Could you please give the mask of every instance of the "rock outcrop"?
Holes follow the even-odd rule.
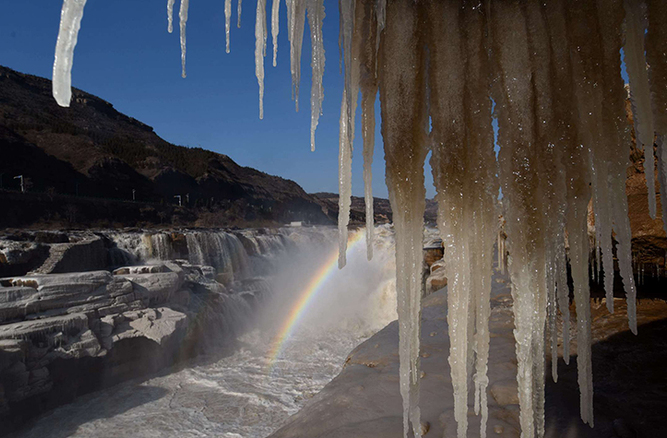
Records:
[[[167,262],[157,265],[120,268],[114,272],[98,271],[58,274],[34,274],[0,279],[0,436],[44,410],[69,401],[80,394],[168,367],[225,341],[242,329],[240,322],[250,319],[252,301],[260,299],[261,291],[244,292],[244,296],[229,294],[224,287],[211,279],[215,270],[206,266],[196,266],[183,262]],[[248,294],[253,295],[252,300],[245,298]]]

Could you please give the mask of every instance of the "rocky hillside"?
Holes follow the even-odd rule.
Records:
[[[51,97],[51,80],[17,72],[0,65],[0,149],[3,153],[0,163],[0,188],[18,190],[19,182],[13,176],[24,175],[28,192],[48,194],[52,201],[55,195],[130,200],[134,189],[137,201],[145,203],[175,204],[174,195],[183,195],[183,207],[197,210],[185,222],[211,222],[211,216],[221,213],[227,223],[282,222],[301,220],[317,223],[330,222],[318,203],[295,182],[267,174],[251,168],[240,166],[227,156],[202,149],[177,146],[163,140],[148,126],[115,110],[112,104],[75,88],[70,108],[60,108]],[[10,224],[0,222],[0,226],[26,226],[33,220],[35,205],[22,208],[15,198],[11,200],[16,209]],[[93,210],[92,216],[109,214],[107,210],[97,213],[94,205],[79,206],[79,210]],[[150,221],[140,215],[137,206],[136,221]],[[46,212],[40,216],[58,214],[61,218],[65,212]],[[134,225],[131,218],[119,221],[126,225]],[[8,193],[0,191],[0,199]]]
[[[338,207],[339,197],[337,193],[319,192],[311,194],[321,205],[326,214],[335,220],[338,215],[339,205]],[[375,223],[388,223],[392,221],[392,213],[389,199],[373,197],[374,211],[374,217]],[[352,196],[352,200],[350,212],[350,223],[354,225],[365,224],[365,199],[362,197]],[[435,224],[437,217],[437,202],[431,199],[426,199],[425,221],[430,224]]]

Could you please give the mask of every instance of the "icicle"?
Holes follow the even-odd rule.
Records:
[[[266,15],[266,0],[258,0],[256,12],[255,39],[255,71],[259,87],[259,118],[263,120],[263,107],[264,85],[264,59],[266,47],[267,34]]]
[[[276,67],[277,65],[278,38],[279,32],[279,16],[280,0],[273,0],[272,8],[271,23],[271,27],[273,47],[273,66]]]
[[[356,8],[356,16],[355,20],[359,23],[360,35],[357,35],[353,58],[357,59],[360,67],[360,85],[362,96],[361,106],[362,110],[363,168],[366,228],[367,259],[371,260],[373,256],[374,224],[374,212],[372,188],[372,167],[375,138],[375,102],[377,94],[377,51],[379,39],[379,29],[377,21],[377,13],[375,0],[358,0]]]
[[[467,380],[474,364],[474,406],[476,414],[481,414],[481,435],[486,437],[488,379],[487,370],[489,339],[488,326],[493,247],[497,223],[495,204],[498,188],[494,166],[487,166],[495,161],[492,124],[487,50],[484,44],[484,18],[474,7],[464,6],[462,2],[432,2],[424,13],[427,18],[427,34],[429,50],[429,103],[432,128],[432,153],[431,164],[438,202],[438,226],[445,249],[445,267],[448,283],[448,320],[450,340],[450,362],[455,405],[454,412],[458,427],[458,437],[464,437],[467,431],[468,393]]]
[[[225,0],[224,8],[225,20],[225,24],[226,46],[226,53],[230,53],[230,36],[231,14],[232,0]]]
[[[385,28],[379,56],[379,81],[386,168],[386,177],[396,236],[396,287],[398,303],[400,371],[400,391],[402,396],[404,412],[404,437],[408,436],[411,423],[415,438],[422,437],[419,403],[419,359],[423,253],[423,218],[425,207],[425,195],[423,166],[426,155],[426,132],[428,124],[426,109],[425,62],[424,43],[421,37],[421,24],[417,16],[418,5],[411,0],[397,0],[388,3],[386,15],[392,25]]]
[[[288,38],[290,42],[290,66],[292,77],[292,98],[295,100],[296,112],[299,108],[299,92],[302,43],[305,24],[305,20],[306,0],[286,0],[288,21]]]
[[[532,319],[534,308],[534,293],[541,283],[531,274],[538,271],[539,261],[525,251],[533,245],[528,244],[530,230],[521,228],[529,225],[537,226],[537,219],[526,206],[533,203],[526,199],[528,194],[521,190],[521,177],[526,188],[534,188],[536,183],[530,173],[534,164],[530,160],[527,148],[533,139],[532,115],[529,106],[532,100],[531,83],[524,79],[530,77],[530,61],[528,55],[527,36],[523,14],[517,3],[498,3],[494,5],[495,14],[491,16],[493,31],[494,56],[498,65],[499,87],[500,94],[494,96],[499,124],[498,142],[500,146],[499,160],[508,239],[510,254],[508,268],[511,276],[516,346],[518,369],[517,375],[522,437],[530,438],[534,436],[533,392]],[[515,168],[511,160],[512,155],[525,156],[527,161],[522,169]]]
[[[173,9],[175,1],[176,0],[168,0],[167,4],[167,8],[168,28],[168,32],[171,33],[173,32]]]
[[[339,172],[339,269],[345,265],[345,254],[347,247],[347,225],[349,219],[351,200],[351,168],[355,123],[355,116],[359,90],[359,66],[357,62],[352,63],[353,42],[352,35],[354,34],[356,38],[360,38],[361,29],[355,29],[355,0],[342,0],[340,4],[341,27],[345,68],[345,83],[343,96],[348,100],[341,105],[340,153]],[[341,223],[346,226],[343,230]]]
[[[323,78],[325,63],[325,55],[322,30],[323,20],[325,15],[324,6],[324,0],[308,0],[307,6],[309,27],[311,32],[312,60],[311,59],[312,75],[311,102],[311,151],[315,151],[315,134],[319,119],[322,112],[322,102],[324,97],[323,90]],[[277,50],[277,34],[274,40],[274,50]]]
[[[455,1],[430,3],[426,13],[428,34],[429,58],[429,104],[432,128],[432,155],[431,162],[438,206],[438,229],[443,240],[445,263],[444,267],[448,283],[447,303],[448,307],[447,318],[450,342],[449,362],[454,396],[454,416],[457,423],[457,434],[459,438],[466,437],[468,424],[468,363],[469,323],[472,312],[470,308],[471,294],[470,261],[471,251],[467,230],[467,221],[464,195],[466,180],[466,130],[463,118],[465,114],[464,100],[466,65],[463,36],[464,29],[460,22],[459,13],[462,3]]]
[[[73,62],[73,53],[76,45],[86,0],[64,0],[61,12],[60,26],[56,46],[53,70],[52,93],[57,103],[62,107],[69,107],[71,99],[71,73]]]
[[[667,141],[665,137],[667,133],[667,89],[665,85],[667,81],[667,31],[665,27],[667,20],[667,8],[663,0],[648,0],[648,30],[646,36],[646,54],[649,70],[653,115],[656,132],[658,136],[657,142],[658,169],[660,186],[663,226],[667,233]]]
[[[238,0],[237,7],[237,28],[240,28],[241,26],[242,5],[242,0]]]
[[[348,131],[350,128],[348,124],[347,110],[348,98],[344,89],[341,107],[340,127],[339,140],[339,210],[338,217],[339,249],[338,266],[340,270],[346,265],[346,254],[348,235],[349,214],[351,203],[351,166],[352,154],[351,145],[348,141]]]
[[[179,14],[180,36],[181,53],[182,71],[182,77],[185,78],[186,76],[186,70],[185,66],[186,64],[186,26],[188,15],[189,0],[181,0]]]
[[[617,243],[616,247],[619,269],[627,299],[627,306],[629,325],[632,331],[636,334],[636,293],[632,269],[631,234],[626,193],[626,174],[629,164],[629,155],[630,133],[627,125],[626,102],[627,94],[621,74],[621,62],[619,52],[623,43],[622,25],[625,15],[623,0],[598,0],[597,5],[600,25],[604,67],[602,71],[603,87],[603,126],[604,144],[603,151],[599,155],[609,161],[609,196],[608,201],[612,207],[607,207],[608,216],[612,219],[615,236]],[[607,290],[607,305],[613,309],[613,284]],[[613,260],[605,261],[605,271],[608,262],[613,273]],[[613,277],[610,272],[609,281],[613,281]]]
[[[656,206],[653,145],[654,135],[654,125],[651,107],[651,100],[646,61],[644,54],[644,39],[645,31],[643,3],[636,0],[625,0],[626,20],[626,42],[624,48],[625,62],[629,79],[635,132],[638,150],[644,150],[645,161],[644,167],[648,193],[649,214],[653,219],[656,215]]]

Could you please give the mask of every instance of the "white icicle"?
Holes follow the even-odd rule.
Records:
[[[387,4],[387,21],[394,24],[384,30],[379,58],[383,66],[379,75],[382,116],[382,133],[384,141],[386,168],[386,178],[396,234],[396,285],[399,323],[400,391],[403,402],[404,438],[408,436],[411,424],[415,438],[422,437],[421,413],[419,408],[421,308],[423,252],[423,217],[425,208],[424,163],[427,151],[426,142],[428,119],[426,108],[425,57],[424,43],[417,14],[419,4],[411,0],[396,0]]]
[[[296,112],[299,110],[299,93],[301,69],[301,56],[303,37],[305,22],[306,0],[286,0],[288,23],[288,38],[290,42],[290,66],[292,77],[292,97],[295,101]]]
[[[307,7],[307,11],[311,37],[312,57],[311,61],[312,73],[311,102],[311,151],[315,151],[315,134],[319,119],[322,112],[322,102],[324,97],[323,88],[323,77],[325,65],[325,55],[322,28],[324,16],[324,0],[308,0]],[[274,50],[277,50],[277,33],[274,37]],[[275,5],[278,0],[273,0]]]
[[[182,71],[182,77],[185,78],[186,76],[186,26],[188,18],[188,14],[189,0],[181,0],[179,14],[180,38],[181,53]]]
[[[225,20],[225,25],[226,47],[226,53],[230,53],[230,31],[232,7],[232,0],[225,0],[224,8]]]
[[[343,96],[348,100],[341,105],[341,124],[339,145],[341,149],[339,165],[339,265],[341,269],[345,264],[345,254],[347,247],[347,226],[349,219],[351,200],[351,169],[355,122],[355,115],[359,90],[359,66],[357,60],[352,64],[353,43],[352,39],[355,23],[354,17],[355,9],[355,0],[343,0],[339,3],[340,7],[341,25],[345,71],[345,82]]]
[[[279,32],[279,16],[280,0],[273,0],[272,7],[271,24],[271,28],[273,47],[273,66],[276,67],[277,65],[278,38]]]
[[[238,0],[237,7],[237,28],[240,28],[241,26],[242,5],[242,0]]]
[[[257,78],[259,89],[259,118],[263,120],[264,73],[264,60],[267,36],[266,15],[266,0],[258,0],[256,12],[255,37],[255,73]]]
[[[640,2],[636,0],[625,0],[626,20],[626,42],[624,48],[625,62],[629,80],[635,131],[638,149],[644,150],[645,161],[644,165],[648,194],[649,213],[652,219],[656,217],[656,207],[653,142],[654,138],[654,126],[650,91],[644,46],[645,27],[643,17],[644,11]]]
[[[175,1],[176,0],[168,0],[167,4],[167,8],[168,28],[168,32],[171,33],[173,32],[173,9]]]
[[[74,49],[76,45],[86,0],[64,0],[61,12],[60,26],[56,45],[53,72],[52,92],[57,104],[63,107],[69,107],[72,93],[71,88],[71,72],[73,64],[73,57]]]
[[[346,254],[348,235],[349,214],[351,203],[351,170],[352,152],[348,134],[349,127],[348,123],[347,108],[348,98],[344,89],[341,107],[340,127],[339,140],[339,210],[338,217],[339,249],[338,266],[340,270],[346,265]]]

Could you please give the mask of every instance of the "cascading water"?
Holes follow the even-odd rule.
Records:
[[[21,435],[26,438],[46,436],[55,419],[68,436],[79,437],[113,436],[118,437],[216,437],[237,438],[264,437],[277,429],[340,371],[347,355],[355,346],[396,318],[395,262],[393,229],[387,225],[375,228],[374,259],[367,261],[363,229],[352,234],[360,237],[349,245],[347,256],[351,263],[345,271],[337,270],[337,245],[335,229],[282,229],[259,234],[255,231],[242,231],[243,236],[261,247],[282,251],[280,257],[246,255],[249,264],[269,261],[275,264],[272,275],[263,279],[252,279],[255,287],[272,289],[252,311],[241,292],[225,296],[220,311],[221,331],[241,333],[250,320],[256,325],[239,337],[239,347],[230,354],[219,353],[213,345],[203,360],[177,372],[138,383],[130,382],[82,397],[73,403],[59,408],[39,420]],[[310,297],[309,302],[289,326],[288,335],[278,336],[305,293]],[[144,242],[140,237],[117,234],[112,237],[117,245]],[[214,242],[227,232],[208,232],[208,238]],[[199,235],[185,233],[199,242],[200,248],[207,232]],[[314,276],[314,272],[329,274],[321,278]],[[146,250],[133,248],[135,254]],[[425,240],[434,238],[431,232]]]

